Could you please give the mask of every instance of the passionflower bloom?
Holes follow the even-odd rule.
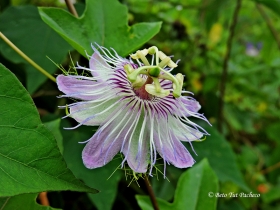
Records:
[[[182,93],[191,94],[187,91],[182,91],[183,81],[183,75],[178,73],[175,77],[170,72],[178,65],[155,47],[138,51],[127,59],[120,57],[113,49],[109,50],[97,45],[97,49],[93,46],[94,54],[89,57],[89,68],[79,66],[75,68],[87,71],[90,76],[68,75],[59,75],[57,79],[58,89],[65,93],[62,97],[77,99],[75,103],[65,106],[70,108],[69,114],[65,117],[73,117],[79,124],[75,128],[81,125],[100,126],[94,135],[87,141],[82,153],[83,164],[90,169],[101,167],[108,163],[119,152],[123,153],[122,167],[126,162],[135,173],[148,173],[152,176],[152,169],[156,162],[158,153],[164,161],[164,174],[166,163],[181,168],[191,167],[195,161],[181,141],[189,142],[200,139],[203,135],[207,135],[206,131],[190,120],[189,117],[194,117],[206,120],[204,116],[198,112],[200,105],[196,100],[189,96],[182,96]]]

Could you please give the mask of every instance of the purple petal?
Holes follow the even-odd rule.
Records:
[[[198,112],[198,109],[199,111],[201,107],[199,103],[199,102],[193,99],[188,98],[190,97],[183,96],[178,100],[182,100],[181,101],[186,109],[192,112],[196,112],[194,113]],[[187,112],[186,110],[183,110],[184,115],[186,116],[190,116]]]
[[[194,164],[194,160],[185,147],[175,136],[171,134],[169,138],[165,135],[162,132],[159,136],[155,131],[154,139],[156,148],[161,157],[167,162],[170,163],[179,168],[185,168],[190,167]]]
[[[130,168],[134,171],[138,173],[144,173],[147,171],[149,160],[149,151],[148,147],[149,141],[149,134],[148,132],[146,128],[145,129],[146,131],[143,132],[143,135],[140,140],[140,132],[142,124],[138,123],[137,128],[132,137],[131,138],[130,145],[128,139],[129,141],[130,135],[125,143],[125,145],[123,151],[124,154],[128,164]]]
[[[165,89],[169,89],[173,88],[173,83],[171,81],[167,80],[161,80],[160,83],[162,88]]]
[[[105,81],[109,78],[109,74],[113,72],[112,68],[106,62],[100,54],[99,52],[94,52],[90,59],[89,66],[91,70],[93,77],[97,77],[98,78],[97,81]]]
[[[66,94],[69,97],[84,100],[92,100],[96,99],[100,97],[100,94],[95,94],[90,92],[93,90],[97,91],[98,89],[103,88],[103,86],[95,81],[85,80],[78,79],[73,76],[68,75],[70,76],[59,75],[56,79],[57,79],[57,82],[59,90]]]
[[[87,103],[81,102],[77,103],[77,104],[70,107],[70,116],[76,120],[78,122],[84,125],[89,125],[93,126],[100,125],[105,122],[106,118],[108,117],[111,112],[109,111],[103,111],[105,110],[116,102],[117,101],[112,99],[102,104],[99,102],[85,102]]]
[[[101,127],[94,135],[94,136],[90,138],[88,143],[86,145],[83,150],[82,155],[83,162],[86,167],[90,169],[101,167],[103,166],[112,160],[115,155],[119,152],[122,144],[125,133],[124,131],[120,134],[119,135],[119,130],[112,131],[114,130],[114,123],[104,128]]]
[[[191,127],[183,123],[179,120],[174,117],[170,116],[169,116],[168,120],[169,126],[170,129],[174,136],[175,136],[181,141],[186,141],[188,142],[197,140],[203,137],[204,134],[197,128],[197,129]]]

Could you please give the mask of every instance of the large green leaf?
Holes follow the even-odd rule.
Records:
[[[47,56],[55,62],[60,64],[66,56],[68,51],[72,49],[70,45],[66,42],[42,21],[39,15],[36,7],[30,5],[26,6],[10,7],[3,12],[0,17],[0,31],[11,40],[14,44],[39,65],[51,74],[55,72],[57,68],[47,57]],[[24,63],[27,76],[27,88],[30,93],[33,93],[41,84],[48,79],[34,68],[34,67],[29,64],[6,44],[0,39],[0,49],[2,55],[7,59],[15,63]]]
[[[159,22],[151,23],[139,23],[132,26],[133,27],[128,26],[128,19],[127,8],[116,0],[86,0],[86,8],[84,14],[78,19],[65,10],[54,8],[39,8],[39,12],[43,20],[58,33],[80,53],[86,57],[86,52],[90,55],[93,51],[91,47],[91,43],[97,43],[108,48],[113,47],[120,55],[125,56],[137,49],[159,32],[161,25]]]
[[[1,117],[0,126],[0,196],[11,196],[26,193],[32,193],[44,191],[59,190],[65,190],[82,191],[95,193],[97,191],[86,186],[77,179],[67,167],[59,151],[54,137],[51,133],[41,122],[35,106],[31,98],[28,93],[10,71],[0,64],[0,117]]]
[[[54,120],[49,122],[44,123],[44,124],[52,133],[55,137],[58,147],[62,155],[63,153],[63,139],[62,135],[60,131],[60,122],[61,120],[59,119]]]
[[[19,195],[11,197],[6,197],[0,198],[0,209],[3,210],[19,210],[23,209],[28,210],[55,210],[55,209],[48,206],[44,206],[40,205],[36,202],[37,194],[21,194],[23,195]]]
[[[96,207],[101,210],[110,210],[114,202],[117,192],[118,183],[121,178],[122,173],[125,173],[120,170],[116,170],[121,162],[120,158],[112,161],[103,167],[91,170],[88,169],[83,165],[81,155],[85,145],[77,142],[82,142],[90,138],[94,134],[93,127],[83,126],[77,129],[73,130],[62,130],[63,137],[64,157],[68,166],[73,172],[76,177],[84,181],[88,185],[101,191],[97,194],[88,195]],[[70,127],[66,120],[62,120],[63,127]],[[118,158],[118,156],[115,157]]]
[[[169,209],[178,210],[186,209],[191,210],[215,210],[217,203],[217,198],[215,197],[215,193],[218,192],[218,180],[215,174],[209,165],[207,160],[203,160],[192,168],[183,173],[180,178],[178,182],[174,197],[174,203],[169,203],[161,199],[157,199],[159,205],[159,209],[164,210],[171,210]],[[137,195],[136,198],[138,203],[142,210],[153,210],[150,200],[148,196],[141,196]]]
[[[225,182],[230,181],[236,184],[244,190],[249,191],[249,189],[243,178],[241,173],[237,165],[236,156],[233,151],[230,145],[220,133],[213,127],[208,126],[204,123],[203,126],[208,132],[211,136],[207,136],[206,140],[202,142],[196,142],[192,144],[198,156],[193,156],[195,160],[199,161],[204,158],[207,157],[211,166],[216,173],[220,181]]]

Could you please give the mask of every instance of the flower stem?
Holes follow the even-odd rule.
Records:
[[[76,17],[78,18],[78,14],[73,4],[70,0],[65,0],[65,2],[67,6],[67,7],[70,12],[71,13]]]
[[[10,41],[4,34],[0,32],[0,38],[5,42],[14,50],[23,58],[35,68],[40,72],[43,74],[51,80],[55,82],[56,82],[56,79],[50,74],[45,70],[37,64],[25,54]]]
[[[227,47],[226,52],[223,63],[223,69],[221,78],[220,91],[219,105],[218,122],[218,130],[222,133],[223,117],[224,99],[226,84],[227,79],[228,63],[230,56],[232,44],[232,42],[234,35],[235,28],[237,24],[238,14],[241,7],[241,4],[242,0],[237,0],[236,8],[235,8],[233,16],[233,20],[230,26],[230,33],[227,42]]]
[[[149,195],[151,201],[153,206],[154,210],[159,210],[158,203],[157,203],[155,195],[150,183],[148,178],[145,174],[144,178],[145,184],[147,188]]]

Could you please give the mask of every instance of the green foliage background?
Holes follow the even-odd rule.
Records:
[[[276,210],[280,208],[280,93],[280,0],[243,0],[237,19],[228,66],[223,112],[222,131],[217,130],[219,108],[220,87],[230,28],[237,1],[223,0],[173,0],[167,1],[145,0],[99,0],[77,1],[75,6],[80,18],[75,18],[68,12],[64,2],[53,0],[1,0],[0,5],[0,31],[33,60],[54,76],[62,73],[52,62],[62,64],[66,70],[71,64],[70,57],[81,65],[88,66],[85,51],[92,53],[90,43],[97,42],[107,47],[114,47],[123,57],[140,48],[155,45],[168,55],[174,54],[174,60],[181,59],[177,71],[185,75],[184,88],[195,93],[195,97],[202,106],[201,112],[209,119],[213,127],[202,124],[198,121],[211,135],[205,141],[193,143],[197,157],[190,147],[186,145],[197,162],[193,168],[183,170],[167,166],[167,180],[160,175],[152,177],[152,186],[158,199],[160,209],[241,209],[261,209]],[[58,110],[57,106],[69,103],[66,99],[56,99],[57,95],[61,94],[54,83],[41,74],[16,53],[4,42],[0,39],[0,94],[0,209],[83,209],[152,209],[143,180],[130,182],[133,177],[125,174],[125,170],[116,170],[120,163],[120,156],[104,167],[93,170],[86,169],[82,164],[81,153],[84,145],[77,143],[91,137],[97,128],[83,126],[71,131],[62,129],[76,123],[67,119],[59,120],[65,115],[64,110]],[[47,191],[51,207],[43,207],[36,203],[36,196],[43,191]],[[230,193],[260,194],[259,198],[229,197]],[[229,195],[226,197],[217,196],[216,193]],[[214,197],[209,197],[209,192],[214,192]]]

